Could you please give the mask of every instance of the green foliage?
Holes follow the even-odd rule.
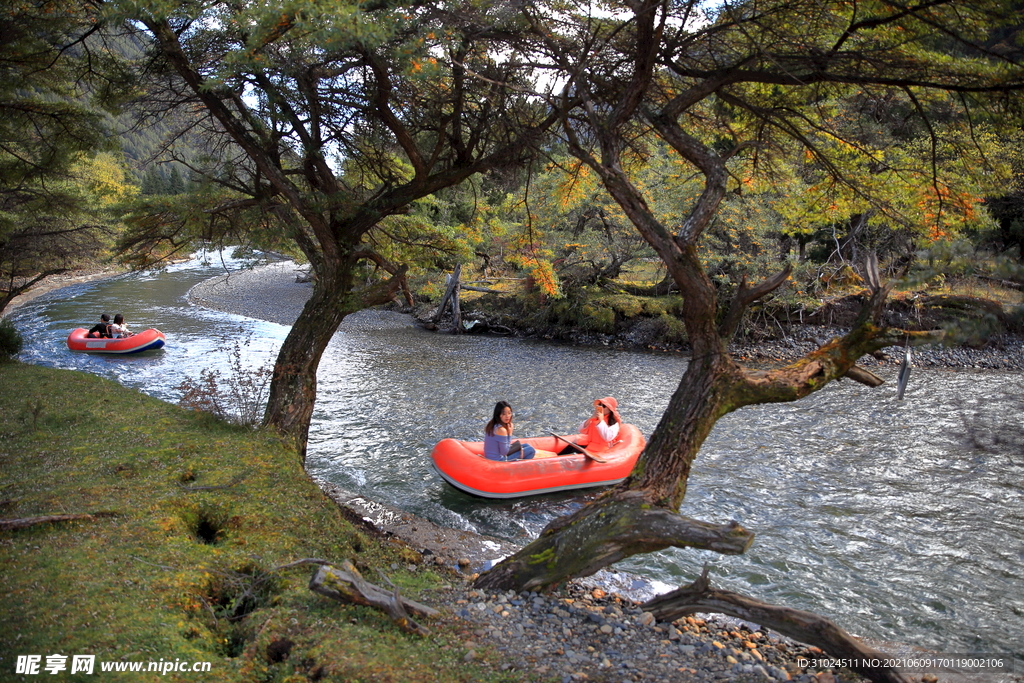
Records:
[[[267,206],[249,201],[241,193],[209,183],[194,184],[188,193],[147,195],[143,194],[121,205],[125,227],[117,241],[117,250],[125,262],[136,268],[144,268],[175,255],[187,255],[199,245],[234,246],[250,251],[257,250],[272,251],[290,256],[301,262],[305,258],[291,237],[289,224]]]
[[[611,308],[599,305],[591,304],[585,304],[580,307],[579,327],[585,330],[608,334],[614,333],[615,329],[615,311]]]
[[[126,182],[124,169],[118,158],[108,153],[100,153],[93,156],[82,156],[60,175],[35,185],[18,187],[7,192],[0,213],[0,280],[11,284],[0,298],[0,310],[15,296],[46,275],[72,270],[102,257],[112,243],[120,225],[119,204],[134,194],[136,188]]]
[[[13,3],[4,8],[4,39],[0,43],[0,156],[0,176],[4,193],[65,174],[81,153],[108,146],[104,115],[89,102],[109,92],[102,89],[98,70],[103,69],[107,76],[115,76],[114,62],[105,52],[97,35],[88,36],[94,30],[95,18],[88,5],[43,3]]]
[[[607,194],[604,189],[587,167],[568,157],[558,157],[531,181],[526,198],[529,209],[529,235],[543,246],[543,252],[552,263],[564,287],[571,289],[618,278],[631,261],[654,255],[619,207]],[[638,164],[637,171],[653,181],[663,172],[656,159],[648,159],[646,164]]]
[[[670,344],[684,344],[687,340],[685,326],[679,318],[668,314],[662,314],[657,317],[657,327],[655,333],[655,338]]]
[[[14,324],[7,317],[0,320],[0,361],[9,361],[21,351],[23,347],[23,336]]]
[[[115,107],[123,80],[118,60],[106,50],[102,34],[96,31],[94,9],[91,5],[16,3],[4,9],[4,36],[0,44],[0,280],[6,284],[0,292],[0,311],[16,295],[46,275],[71,270],[99,254],[106,247],[114,229],[113,205],[132,191],[126,183],[120,158],[99,151],[113,148],[116,141],[108,133],[105,114],[98,106]]]

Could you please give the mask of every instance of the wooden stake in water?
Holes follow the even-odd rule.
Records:
[[[897,388],[897,400],[902,400],[911,373],[912,357],[911,347],[905,345],[904,357],[899,370]]]

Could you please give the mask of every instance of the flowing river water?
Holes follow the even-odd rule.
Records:
[[[714,584],[770,602],[826,614],[850,632],[878,641],[903,643],[941,653],[995,653],[1014,656],[1021,672],[1024,649],[1024,454],[972,451],[961,443],[965,417],[981,411],[1008,425],[1020,425],[1021,414],[997,403],[998,396],[1021,393],[1019,373],[973,370],[915,369],[904,401],[895,400],[895,366],[876,369],[888,382],[877,390],[843,381],[795,403],[745,408],[720,420],[696,461],[682,513],[712,522],[738,521],[758,535],[744,556],[728,557],[704,551],[670,550],[630,559],[617,567],[671,587],[691,581],[707,562]],[[467,495],[444,483],[430,466],[429,451],[443,437],[478,439],[495,401],[506,398],[516,409],[516,432],[524,436],[574,430],[596,397],[616,396],[623,418],[650,436],[685,369],[685,357],[567,346],[505,338],[439,335],[421,330],[399,314],[367,311],[349,317],[331,343],[320,365],[317,406],[310,434],[307,468],[313,476],[451,528],[473,530],[525,544],[555,516],[572,510],[594,493],[565,493],[507,501],[484,500]],[[97,373],[171,402],[177,399],[176,385],[206,368],[228,371],[231,346],[243,343],[245,364],[271,364],[288,327],[190,305],[186,294],[195,284],[223,273],[219,256],[213,264],[197,259],[162,271],[70,286],[39,297],[14,310],[10,317],[25,334],[25,362]],[[73,327],[90,326],[103,310],[121,311],[135,331],[156,326],[169,336],[165,349],[136,356],[97,356],[68,352],[64,340]]]

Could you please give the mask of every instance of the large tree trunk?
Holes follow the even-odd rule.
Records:
[[[313,293],[290,330],[278,354],[271,383],[264,423],[292,436],[301,450],[304,461],[309,426],[316,398],[317,370],[322,354],[348,312],[342,304],[349,289],[332,286],[321,278],[317,278]]]
[[[653,504],[677,511],[683,499],[692,463],[717,420],[735,408],[730,389],[742,380],[742,369],[723,352],[706,354],[691,359],[683,376],[633,473],[623,486],[632,490],[642,490]]]
[[[393,300],[405,285],[406,267],[388,266],[391,278],[354,291],[354,265],[364,254],[352,250],[336,266],[322,265],[317,270],[313,292],[293,325],[280,350],[275,365],[263,424],[274,428],[294,438],[304,463],[308,433],[316,397],[317,371],[322,354],[343,320],[348,314]]]

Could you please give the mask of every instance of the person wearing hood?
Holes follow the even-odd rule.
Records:
[[[617,440],[621,418],[617,409],[617,400],[611,396],[593,401],[594,412],[581,426],[579,431],[581,435],[576,444],[586,448],[591,451],[602,451],[607,449],[611,444]],[[577,452],[572,446],[568,445],[558,454],[566,454]]]

